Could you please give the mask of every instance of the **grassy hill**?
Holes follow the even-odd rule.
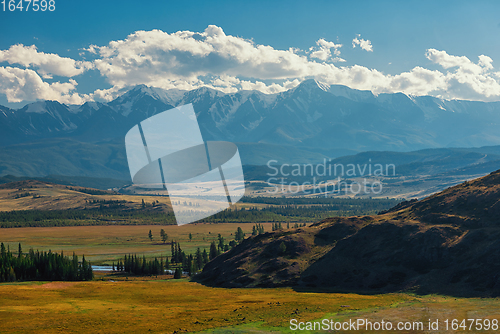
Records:
[[[468,296],[500,296],[500,220],[498,215],[500,207],[500,170],[482,178],[455,186],[423,200],[403,203],[382,215],[327,219],[305,228],[268,233],[249,238],[229,252],[218,257],[207,265],[197,280],[209,285],[228,287],[262,287],[293,286],[298,289],[325,288],[337,291],[376,292],[413,291],[424,293],[439,293]]]
[[[39,227],[62,226],[101,225],[175,224],[175,219],[168,197],[156,197],[123,195],[110,191],[82,187],[61,185],[34,180],[25,180],[0,185],[0,228],[13,227]]]
[[[110,191],[74,186],[69,186],[34,180],[23,180],[0,185],[0,211],[29,210],[44,210],[95,209],[102,207],[102,204],[120,203],[121,210],[132,210],[142,208],[142,200],[152,202],[153,200],[143,196],[137,196],[123,195]],[[170,211],[170,203],[168,197],[155,197],[154,200],[158,200],[158,205],[155,205],[156,210]]]

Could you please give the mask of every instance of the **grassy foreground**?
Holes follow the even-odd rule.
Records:
[[[435,296],[418,296],[403,294],[365,295],[329,293],[315,293],[297,292],[289,288],[269,289],[232,289],[212,288],[183,280],[122,280],[117,281],[65,282],[32,282],[0,285],[0,332],[6,333],[169,333],[210,331],[215,333],[292,332],[288,329],[290,319],[294,318],[301,322],[327,318],[342,321],[350,319],[367,318],[376,321],[422,321],[427,324],[428,319],[463,319],[468,317],[498,319],[500,314],[500,304],[497,299],[470,299]]]

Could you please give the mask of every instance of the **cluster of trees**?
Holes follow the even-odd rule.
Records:
[[[95,189],[87,188],[81,188],[65,187],[69,190],[70,190],[74,191],[91,195],[106,195],[113,194],[112,192],[108,191]]]
[[[150,203],[144,201],[144,199],[142,199],[141,208],[144,209],[148,207],[155,207],[159,205],[161,205],[161,204],[158,200],[154,200]]]
[[[168,236],[164,229],[161,229],[160,234],[160,238],[165,244],[168,239]],[[153,235],[151,230],[149,230],[148,235],[148,239],[149,237],[150,241],[153,241]],[[192,237],[190,232],[190,234],[190,240]]]
[[[205,248],[202,252],[200,248],[197,248],[196,254],[192,254],[186,255],[185,253],[181,248],[180,243],[173,241],[171,247],[172,256],[171,257],[171,263],[179,265],[183,272],[187,272],[190,276],[199,271],[209,262],[209,256]],[[210,256],[210,260],[212,259]]]
[[[265,233],[264,228],[264,226],[259,223],[256,223],[252,228],[252,235],[259,235]]]
[[[254,203],[276,205],[335,205],[346,208],[355,206],[358,207],[368,207],[373,208],[379,206],[393,206],[401,201],[394,199],[370,199],[358,198],[354,199],[350,198],[331,198],[333,197],[326,198],[322,196],[316,197],[265,197],[261,196],[257,197],[246,197],[240,198],[240,202],[245,203]]]
[[[86,261],[83,255],[81,263],[75,254],[70,258],[66,256],[61,251],[61,254],[53,253],[49,250],[48,252],[41,252],[30,249],[28,253],[24,254],[20,242],[16,256],[2,243],[0,245],[0,282],[4,282],[35,280],[68,281],[89,280],[93,279],[93,272],[90,262]]]
[[[272,226],[272,231],[283,230],[282,223],[280,222],[278,223],[273,223]],[[294,223],[293,228],[304,227],[306,227],[306,223]],[[290,223],[288,221],[287,223],[287,229],[291,228],[290,227]]]
[[[122,204],[128,202],[124,200],[115,200],[97,199],[90,199],[85,201],[87,202],[85,203],[92,204],[112,204],[110,205],[117,204]]]
[[[334,216],[346,216],[370,214],[374,214],[392,207],[398,203],[398,200],[350,199],[314,199],[321,203],[317,204],[311,199],[306,199],[303,204],[298,201],[297,202],[301,204],[285,204],[287,199],[279,199],[273,198],[266,200],[258,198],[254,203],[264,202],[266,204],[271,204],[274,206],[264,207],[242,208],[241,209],[235,208],[229,210],[225,210],[214,215],[200,220],[200,222],[239,222],[243,223],[256,222],[273,222],[297,220],[307,221],[318,220]]]
[[[24,193],[19,193],[14,196],[14,199],[18,199],[20,198],[32,196],[33,195],[29,192],[22,192]]]
[[[282,227],[282,223],[280,222],[278,223],[273,223],[272,226],[272,231],[280,230],[284,229]]]
[[[98,208],[75,209],[61,210],[24,210],[4,212],[0,212],[0,228],[21,227],[41,227],[64,226],[89,225],[109,225],[113,222],[118,222],[122,225],[128,224],[130,225],[175,224],[175,218],[174,214],[170,212],[166,213],[162,212],[129,210],[124,210],[121,203],[117,203],[113,201],[115,203],[109,204],[103,204]]]
[[[209,253],[209,259],[212,260],[216,257],[230,249],[234,248],[237,244],[242,242],[244,240],[245,234],[239,226],[235,234],[235,239],[228,242],[227,244],[224,237],[220,234],[218,234],[217,242],[213,241],[210,246]],[[263,232],[263,227],[262,230]]]
[[[136,275],[157,275],[164,274],[166,270],[174,269],[174,278],[180,278],[183,272],[186,272],[190,276],[201,270],[211,259],[220,254],[220,251],[216,250],[212,257],[210,257],[206,250],[198,248],[195,254],[191,254],[187,255],[181,248],[180,243],[172,241],[171,246],[171,257],[166,256],[165,261],[163,257],[151,259],[146,259],[146,256],[139,257],[135,254],[125,255],[124,260],[120,260],[115,264],[113,261],[113,271],[128,273]],[[214,242],[213,245],[216,247]]]
[[[86,200],[86,203],[91,204],[99,204],[99,208],[92,208],[92,209],[101,211],[113,209],[121,209],[125,208],[125,203],[128,201],[122,200],[114,200],[96,199],[92,199],[90,200]]]
[[[144,256],[141,258],[136,255],[129,254],[129,256],[125,255],[123,261],[119,260],[117,264],[113,263],[113,271],[125,272],[137,275],[159,275],[164,273],[166,269],[169,269],[168,257],[166,262],[164,262],[162,256],[159,261],[156,257],[152,260],[147,260]]]

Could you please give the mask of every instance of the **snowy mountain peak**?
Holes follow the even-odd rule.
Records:
[[[321,82],[315,79],[307,79],[303,81],[295,88],[300,88],[298,87],[305,88],[318,88],[325,91],[328,91],[329,87],[328,85]]]
[[[343,85],[331,85],[329,88],[329,92],[333,95],[346,98],[353,101],[360,102],[368,102],[368,101],[372,102],[375,98],[375,97],[371,91],[355,90]]]
[[[330,86],[326,84],[319,81],[315,80],[316,83],[319,88],[326,92],[328,92],[330,90]]]
[[[34,113],[41,114],[56,110],[61,108],[68,109],[65,105],[63,105],[56,101],[39,101],[28,104],[23,108],[21,110],[28,113]]]

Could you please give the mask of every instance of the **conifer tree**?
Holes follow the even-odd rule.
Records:
[[[182,276],[182,270],[180,268],[176,268],[175,272],[174,273],[174,277],[172,278],[176,279],[180,279]]]
[[[217,247],[215,243],[215,241],[212,241],[210,248],[209,259],[212,260],[218,255]]]
[[[206,249],[204,249],[202,254],[203,264],[204,265],[209,262],[209,257],[207,252]]]
[[[164,230],[165,229],[161,229],[160,233],[161,239],[163,242],[164,244],[167,241],[168,237],[168,236]]]

